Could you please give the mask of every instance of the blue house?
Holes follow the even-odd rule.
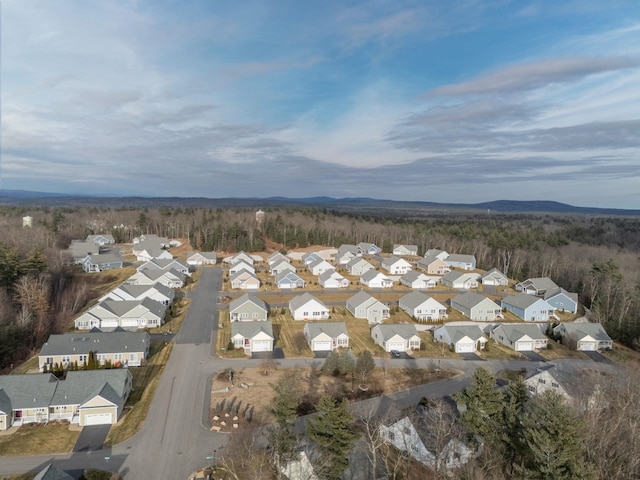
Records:
[[[548,321],[551,319],[557,319],[554,312],[555,308],[548,303],[544,299],[523,293],[518,294],[506,297],[502,300],[501,304],[504,309],[511,312],[526,321]]]
[[[578,303],[578,294],[569,292],[560,287],[559,289],[546,293],[543,298],[546,301],[557,310],[573,313],[577,313]]]

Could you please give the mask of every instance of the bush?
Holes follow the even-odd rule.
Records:
[[[235,347],[233,342],[231,339],[228,343],[227,348],[228,351],[233,351]]]
[[[426,345],[424,341],[420,343],[420,345],[419,350],[424,351],[426,350]]]

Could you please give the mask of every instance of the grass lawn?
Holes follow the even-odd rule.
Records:
[[[129,368],[133,376],[133,389],[125,406],[125,414],[116,425],[112,427],[105,442],[105,448],[126,440],[138,431],[145,419],[162,373],[171,353],[173,344],[169,342],[166,346],[163,341],[152,341],[149,360],[144,366]]]
[[[481,356],[486,359],[504,360],[513,359],[520,359],[524,358],[521,354],[498,343],[494,339],[490,339],[485,346],[485,351],[481,353]]]
[[[539,353],[546,358],[550,360],[561,358],[566,358],[589,359],[584,353],[570,349],[560,343],[550,339],[548,342],[548,348],[540,350]]]
[[[79,430],[75,431],[69,430],[67,423],[56,423],[42,424],[29,424],[21,426],[16,432],[10,435],[0,436],[0,455],[5,456],[30,455],[43,454],[70,453],[79,435]]]
[[[438,358],[461,359],[462,357],[458,354],[452,351],[446,344],[442,343],[434,342],[433,336],[431,332],[426,331],[422,332],[418,332],[421,338],[421,344],[424,345],[424,350],[414,350],[410,355],[417,358]]]
[[[605,356],[615,362],[622,363],[633,362],[640,363],[640,353],[623,345],[618,342],[614,342],[613,349],[611,350],[607,350],[600,352]]]
[[[39,372],[38,363],[38,356],[33,356],[14,369],[10,374],[20,374],[35,373]]]
[[[173,312],[168,314],[165,323],[160,327],[148,329],[149,333],[162,333],[170,331],[176,333],[179,331],[184,321],[189,309],[191,302],[190,298],[183,297],[175,299],[173,305],[168,309]]]

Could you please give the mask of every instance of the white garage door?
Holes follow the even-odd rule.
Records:
[[[391,351],[396,350],[394,351],[404,352],[405,350],[405,343],[403,342],[399,343],[389,343],[388,346],[388,351]]]
[[[516,351],[533,351],[534,347],[533,342],[520,342],[516,344]]]
[[[257,341],[253,342],[253,351],[256,352],[264,352],[269,351],[271,350],[270,346],[271,346],[269,341],[268,341],[262,340],[264,341]]]
[[[103,425],[112,423],[112,413],[98,413],[94,414],[86,414],[84,417],[85,426],[96,425]]]
[[[315,341],[314,344],[314,351],[330,351],[331,349],[331,341]]]
[[[475,350],[475,344],[473,343],[458,343],[456,346],[458,354],[459,353],[473,353]]]
[[[597,347],[596,342],[590,342],[586,341],[588,342],[581,342],[579,346],[578,350],[585,351],[596,351]]]

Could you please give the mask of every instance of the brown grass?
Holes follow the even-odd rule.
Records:
[[[70,430],[67,423],[52,422],[48,424],[29,424],[21,426],[16,432],[10,435],[0,436],[0,456],[14,456],[43,454],[70,453],[79,435],[79,430]]]

